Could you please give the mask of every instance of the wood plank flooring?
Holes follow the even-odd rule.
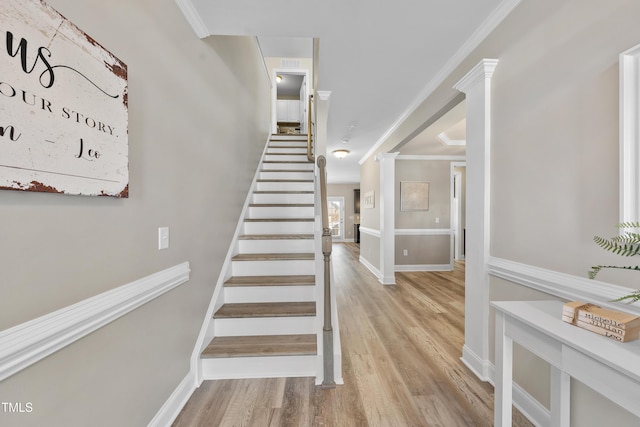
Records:
[[[336,295],[340,318],[344,384],[334,389],[322,389],[315,386],[313,378],[265,379],[206,381],[193,395],[175,422],[174,426],[440,426],[491,426],[493,422],[493,386],[480,381],[460,362],[464,321],[464,263],[457,264],[454,272],[397,273],[397,286],[381,286],[371,273],[358,262],[359,248],[356,244],[334,244],[333,260]],[[513,426],[528,427],[532,425],[515,409]]]

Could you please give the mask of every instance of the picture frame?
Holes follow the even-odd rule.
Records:
[[[373,209],[375,206],[375,191],[371,191],[364,194],[362,198],[362,204],[364,208],[369,209]]]
[[[419,181],[401,181],[400,186],[401,211],[429,211],[429,182]]]

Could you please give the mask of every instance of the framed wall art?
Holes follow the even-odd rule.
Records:
[[[413,181],[401,181],[400,186],[401,207],[401,211],[429,211],[429,182]]]
[[[93,39],[44,2],[37,0],[4,0],[0,12],[0,189],[87,195],[128,197],[128,91],[127,66]]]

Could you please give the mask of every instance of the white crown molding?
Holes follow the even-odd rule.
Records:
[[[399,155],[396,160],[409,160],[432,161],[449,161],[466,162],[466,156],[462,155]]]
[[[188,261],[178,265],[87,299],[72,305],[0,332],[0,381],[5,379],[49,355],[76,341],[161,295],[188,281],[190,269]]]
[[[451,229],[395,229],[395,236],[406,235],[418,236],[439,235],[450,235],[454,231]]]
[[[182,12],[188,22],[198,37],[202,39],[211,35],[211,33],[206,26],[203,21],[199,13],[198,13],[191,0],[175,0],[178,6]]]
[[[438,135],[439,139],[445,144],[449,146],[465,146],[466,144],[466,140],[453,140],[448,137],[445,132],[443,132]]]
[[[481,81],[491,79],[498,63],[498,59],[483,59],[461,79],[454,86],[455,89],[464,93],[468,92],[469,88],[473,87]]]
[[[392,125],[378,140],[366,154],[360,159],[359,164],[361,165],[387,140],[392,133],[396,131],[399,127],[437,88],[463,61],[467,56],[473,52],[480,44],[518,5],[523,0],[504,0],[480,26],[461,47],[449,60],[439,72],[427,85],[420,93],[416,100]]]
[[[490,275],[513,282],[562,299],[597,303],[601,306],[640,315],[640,304],[628,304],[612,303],[611,300],[630,293],[636,290],[616,285],[607,283],[542,268],[500,258],[490,257],[487,268]]]

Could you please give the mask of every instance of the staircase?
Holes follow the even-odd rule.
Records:
[[[207,334],[214,337],[202,352],[200,357],[203,379],[278,377],[287,376],[317,376],[317,336],[314,243],[314,164],[306,158],[306,135],[274,135],[269,142],[243,226],[243,231],[237,241],[237,254],[231,259],[230,278],[225,282]]]

